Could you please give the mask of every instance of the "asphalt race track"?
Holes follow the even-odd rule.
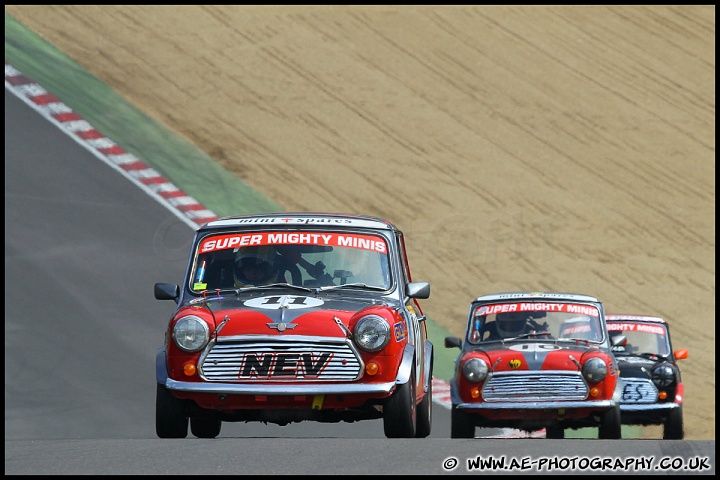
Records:
[[[631,461],[651,458],[657,473],[697,473],[670,467],[672,458],[681,464],[704,459],[709,468],[699,473],[715,474],[715,441],[490,439],[454,440],[449,439],[449,409],[434,405],[433,434],[427,439],[408,440],[384,439],[381,420],[328,425],[305,422],[284,427],[260,424],[225,424],[218,439],[159,440],[154,431],[155,374],[154,356],[163,339],[165,324],[175,304],[155,300],[151,289],[156,281],[180,283],[192,234],[191,228],[6,90],[5,103],[5,474],[411,474],[482,473],[480,469],[468,471],[467,458],[525,459],[527,468],[515,468],[512,473],[528,473],[541,462],[558,461],[552,473],[587,472],[580,463],[595,459]],[[607,468],[593,473],[644,473],[629,467],[614,470]]]

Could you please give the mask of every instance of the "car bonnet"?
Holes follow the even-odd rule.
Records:
[[[207,299],[204,303],[212,312],[217,326],[223,325],[218,332],[218,336],[251,335],[294,335],[347,337],[351,318],[361,311],[380,314],[387,319],[393,319],[394,308],[387,304],[373,299],[351,298],[342,298],[273,293],[268,295],[237,298],[233,296],[211,299]]]
[[[581,362],[584,355],[591,355],[598,354],[605,358],[604,353],[595,346],[582,344],[570,346],[544,342],[522,342],[518,343],[514,342],[510,345],[506,344],[501,348],[485,350],[489,358],[492,371],[527,370],[564,370],[579,371]]]

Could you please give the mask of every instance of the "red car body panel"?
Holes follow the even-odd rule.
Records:
[[[169,325],[171,331],[173,322],[190,314],[206,319],[207,323],[212,326],[210,336],[214,335],[218,324],[225,318],[229,319],[218,335],[218,339],[248,335],[255,335],[262,331],[264,336],[286,336],[288,331],[270,330],[266,325],[274,320],[266,314],[252,310],[220,310],[212,312],[197,305],[179,310]],[[402,325],[402,321],[395,310],[382,307],[372,306],[358,312],[334,310],[327,310],[305,314],[296,318],[298,326],[292,330],[292,335],[312,337],[330,337],[340,339],[346,338],[345,331],[340,328],[335,319],[339,319],[351,332],[358,319],[369,314],[375,314],[387,319],[391,325]],[[371,383],[382,383],[394,381],[408,338],[404,336],[392,336],[387,346],[380,353],[359,352],[365,364],[375,362],[380,367],[375,375],[367,375],[362,372],[358,382]],[[165,350],[170,377],[183,381],[204,382],[199,373],[199,369],[195,368],[193,375],[187,375],[184,370],[187,364],[198,366],[202,352],[190,353],[182,351],[171,341]],[[256,374],[249,378],[238,377],[237,381],[256,384],[269,380],[272,374],[265,378]],[[298,406],[296,398],[286,398],[287,406],[294,408]],[[238,403],[246,408],[256,408],[252,402],[243,401]],[[375,398],[383,398],[389,396],[392,392],[370,396]],[[363,403],[369,396],[364,396],[355,403]],[[307,382],[316,382],[318,378],[309,378]],[[275,376],[275,382],[284,378]],[[288,374],[286,380],[291,379],[292,375]],[[288,373],[293,369],[286,367]],[[184,395],[186,399],[192,396]]]

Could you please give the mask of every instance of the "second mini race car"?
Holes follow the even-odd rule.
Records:
[[[688,357],[688,349],[673,350],[668,323],[662,317],[642,315],[608,314],[606,318],[613,345],[612,349],[617,360],[623,385],[620,408],[622,423],[630,425],[663,425],[663,439],[684,439],[683,404],[684,388],[680,370],[676,362]]]
[[[475,428],[509,428],[531,432],[546,429],[546,438],[564,438],[566,429],[598,427],[598,438],[616,439],[621,437],[621,422],[619,406],[620,386],[617,364],[612,354],[602,304],[596,297],[567,293],[511,292],[481,296],[471,303],[464,339],[446,336],[445,346],[461,348],[451,382],[451,438],[474,438]]]

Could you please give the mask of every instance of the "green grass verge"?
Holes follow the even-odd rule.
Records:
[[[123,148],[154,168],[170,181],[219,216],[283,211],[278,204],[260,194],[203,152],[133,106],[107,85],[92,75],[68,57],[21,24],[5,12],[5,61],[36,82],[84,118],[105,136],[113,140]]]

